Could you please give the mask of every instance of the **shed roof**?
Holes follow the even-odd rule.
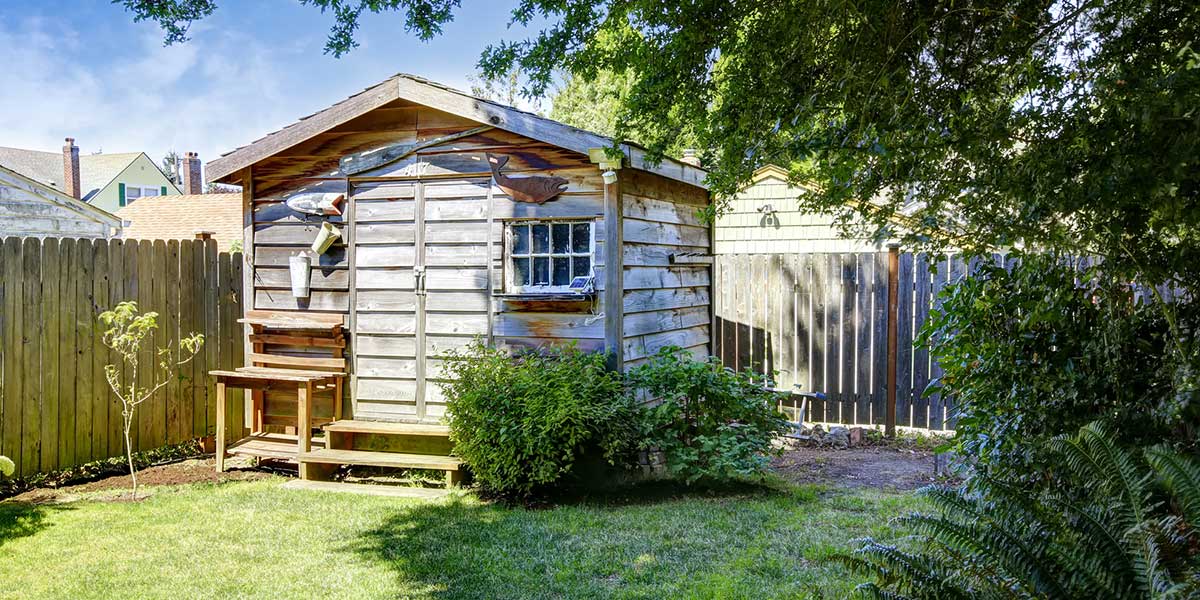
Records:
[[[115,228],[121,228],[122,220],[118,216],[71,197],[47,184],[14,169],[0,163],[0,183],[12,186],[18,186],[42,198],[48,202],[54,203],[75,213],[88,220],[100,222]]]
[[[243,238],[242,196],[239,192],[222,194],[172,195],[141,198],[117,211],[117,216],[128,221],[123,237],[134,239],[193,239],[198,231],[211,231],[220,251],[228,251],[233,242]]]
[[[210,181],[232,183],[239,181],[237,173],[242,169],[312,137],[395,100],[409,101],[584,154],[592,148],[611,147],[613,139],[531,113],[475,96],[411,74],[400,73],[376,85],[255,141],[223,155],[207,164],[206,173]],[[632,142],[619,144],[631,167],[704,188],[706,170],[668,157],[656,165],[648,162],[646,149]]]
[[[59,152],[50,152],[8,147],[0,147],[0,164],[39,182],[60,190],[65,189],[63,178],[64,174],[63,154]],[[139,152],[80,155],[80,171],[81,197],[85,202],[108,185],[144,153]]]

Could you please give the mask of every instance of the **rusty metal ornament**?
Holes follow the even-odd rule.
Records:
[[[486,157],[494,179],[497,185],[515,201],[537,204],[542,204],[556,197],[567,189],[568,180],[562,177],[554,176],[540,176],[512,177],[502,174],[500,170],[507,164],[509,157],[505,156],[496,156],[486,152]]]

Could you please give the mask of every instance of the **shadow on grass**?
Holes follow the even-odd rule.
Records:
[[[48,527],[47,514],[51,511],[70,510],[66,507],[53,505],[36,504],[23,502],[0,502],[0,548],[8,542],[19,538],[31,536]]]
[[[424,599],[606,597],[628,584],[647,591],[699,572],[719,571],[742,553],[731,540],[768,522],[781,511],[778,502],[800,504],[817,499],[816,492],[746,484],[695,489],[668,482],[651,482],[606,491],[562,495],[530,508],[460,499],[407,507],[389,516],[381,526],[362,533],[353,549],[372,562],[383,561],[394,571],[402,586]]]

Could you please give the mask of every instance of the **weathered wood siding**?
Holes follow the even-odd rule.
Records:
[[[497,129],[425,148],[402,160],[347,179],[337,174],[337,161],[342,155],[395,143],[423,141],[474,128],[481,124],[425,107],[394,102],[253,165],[254,308],[343,313],[353,333],[349,349],[352,360],[352,402],[346,403],[356,417],[389,420],[438,420],[445,410],[440,388],[442,360],[447,350],[460,348],[478,336],[502,345],[528,347],[575,340],[585,349],[603,350],[604,322],[594,316],[604,309],[593,303],[512,301],[492,297],[504,283],[504,224],[514,218],[560,218],[587,220],[595,222],[597,280],[603,288],[604,192],[599,170],[585,156]],[[332,219],[343,226],[343,239],[324,255],[312,275],[312,295],[303,301],[291,297],[287,260],[312,242],[320,219],[305,220],[281,203],[296,191],[346,191],[348,184],[351,199],[345,217]],[[505,172],[519,175],[546,174],[568,178],[568,190],[557,199],[540,206],[514,202],[492,183],[484,152],[509,156]],[[417,294],[417,267],[424,267],[426,295]]]
[[[84,205],[72,207],[70,202],[55,200],[53,191],[44,191],[34,184],[0,170],[0,236],[99,238],[108,238],[119,234],[119,220],[113,217],[108,221],[99,218]]]
[[[699,356],[707,356],[710,350],[712,266],[708,264],[671,264],[671,255],[677,253],[709,254],[711,247],[711,230],[699,213],[709,203],[706,190],[640,171],[621,172],[620,189],[622,202],[621,223],[623,238],[623,273],[622,316],[623,353],[626,369],[638,364],[664,346],[672,345],[687,349]]]

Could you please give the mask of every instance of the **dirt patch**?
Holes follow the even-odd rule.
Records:
[[[244,481],[261,479],[271,477],[270,473],[251,470],[232,470],[216,474],[212,458],[204,459],[190,459],[168,464],[154,466],[138,471],[139,488],[146,486],[165,486],[201,483],[216,483],[228,481]],[[129,475],[115,475],[89,482],[73,485],[54,488],[36,488],[12,497],[8,501],[34,503],[43,503],[64,501],[80,495],[96,492],[127,490],[130,484]],[[107,497],[97,499],[117,501],[128,500],[127,496],[115,495]],[[139,496],[143,493],[139,489]]]
[[[779,475],[795,483],[818,483],[840,488],[866,488],[889,489],[903,491],[915,489],[935,481],[933,452],[927,451],[874,446],[843,449],[800,447],[790,449],[772,462],[772,466]]]

